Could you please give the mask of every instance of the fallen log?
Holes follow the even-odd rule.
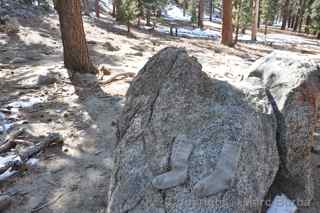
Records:
[[[25,162],[25,161],[39,153],[41,151],[50,146],[51,144],[56,143],[62,143],[63,141],[63,140],[62,136],[58,133],[50,133],[47,138],[43,141],[33,146],[27,148],[20,153],[19,154],[20,157],[23,162]]]
[[[29,147],[25,149],[18,154],[18,158],[14,158],[13,160],[7,162],[3,165],[0,168],[0,175],[7,171],[10,167],[11,168],[15,170],[18,170],[25,167],[26,162],[37,154],[42,151],[46,148],[55,143],[62,143],[63,139],[61,135],[57,133],[50,133],[48,137],[43,141],[39,143]]]
[[[106,80],[98,82],[100,83],[98,84],[107,84],[112,83],[112,82],[117,80],[120,77],[124,77],[121,79],[132,77],[134,77],[136,74],[132,72],[123,72],[125,73],[120,73],[113,76]]]
[[[0,143],[0,154],[6,152],[10,149],[14,147],[17,144],[14,141],[16,137],[17,137],[25,132],[25,129],[23,128],[16,130],[9,133],[6,138],[5,138],[3,143]]]

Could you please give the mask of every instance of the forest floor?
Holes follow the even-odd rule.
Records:
[[[0,193],[12,195],[13,201],[10,207],[4,213],[25,213],[30,212],[53,213],[75,213],[104,212],[106,203],[109,179],[111,175],[112,161],[112,153],[115,143],[115,131],[112,124],[119,114],[123,105],[126,92],[130,84],[131,78],[126,78],[107,84],[100,83],[100,77],[89,75],[80,77],[81,85],[70,81],[67,70],[63,67],[62,48],[59,30],[58,19],[56,15],[46,16],[19,20],[21,25],[19,33],[13,37],[0,32],[0,108],[19,101],[27,101],[31,102],[36,98],[35,102],[26,107],[19,109],[19,119],[29,121],[24,126],[34,135],[40,135],[50,132],[59,132],[64,138],[64,145],[51,147],[37,157],[41,160],[37,164],[27,170],[0,181]],[[320,53],[320,42],[306,38],[301,38],[301,42],[281,42],[276,44],[270,43],[266,46],[264,42],[253,43],[246,41],[241,42],[233,48],[229,48],[219,45],[219,39],[203,38],[174,37],[158,32],[133,29],[131,34],[126,33],[126,27],[116,24],[110,16],[106,15],[99,19],[84,17],[86,34],[91,58],[96,65],[105,67],[111,71],[111,75],[105,75],[104,80],[123,72],[138,72],[152,55],[167,46],[185,47],[190,55],[197,57],[205,72],[212,77],[220,79],[227,79],[235,83],[241,80],[245,76],[249,66],[256,60],[274,50],[287,50],[312,55]],[[40,85],[40,89],[36,88],[39,76],[54,72],[59,74],[58,80],[54,84]],[[317,212],[317,207],[320,201],[318,192],[316,205],[302,212]],[[215,27],[220,28],[219,24],[206,23],[208,28]]]

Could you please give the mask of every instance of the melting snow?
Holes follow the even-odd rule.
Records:
[[[36,158],[31,158],[25,163],[29,166],[34,166],[38,164],[40,160]]]
[[[318,41],[298,36],[292,35],[283,34],[277,33],[269,33],[271,34],[267,34],[266,39],[264,35],[258,35],[257,40],[260,42],[265,42],[265,38],[267,42],[269,42],[281,44],[297,44],[314,45],[318,45],[320,44]],[[251,35],[249,34],[240,34],[239,36],[239,40],[248,41],[252,40],[251,39]]]
[[[11,103],[7,105],[8,107],[17,108],[25,108],[30,107],[36,104],[41,103],[45,100],[44,99],[39,97],[30,97],[26,99],[22,99]]]
[[[171,4],[170,4],[165,7],[164,14],[163,14],[166,19],[171,20],[189,21],[191,21],[191,17],[186,11],[186,15],[184,17],[183,13],[183,9],[180,8],[175,5]]]
[[[21,158],[15,155],[8,155],[10,156],[0,157],[0,166],[4,166],[7,162],[14,161],[21,161]]]
[[[0,181],[3,181],[7,179],[17,173],[18,172],[10,169],[8,169],[8,170],[0,175]]]
[[[298,210],[297,209],[296,205],[283,194],[280,196],[276,196],[273,201],[271,206],[267,211],[267,213],[294,213]]]
[[[178,28],[178,36],[196,37],[200,37],[204,38],[205,37],[214,38],[218,38],[220,35],[220,33],[216,31],[210,30],[211,29],[202,30],[198,28],[194,29],[182,28]],[[165,33],[169,34],[170,32],[170,28],[168,27],[162,27],[162,26],[157,28],[159,32]]]

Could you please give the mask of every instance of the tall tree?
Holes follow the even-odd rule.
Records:
[[[285,1],[282,7],[282,21],[281,30],[285,30],[287,25],[287,23],[289,16],[289,6],[290,0],[285,0]]]
[[[204,8],[204,0],[199,0],[198,5],[198,26],[199,28],[203,28],[204,25],[203,24]]]
[[[89,16],[90,14],[89,8],[88,5],[88,0],[82,0],[82,4],[83,8],[82,7],[84,14]]]
[[[258,19],[259,7],[260,9],[259,4],[259,0],[253,0],[252,3],[253,1],[252,10],[252,18],[251,35],[251,39],[252,41],[256,41],[257,39],[257,33]]]
[[[232,0],[223,0],[223,14],[222,33],[222,38],[221,43],[228,46],[232,46],[233,44],[233,32],[232,13],[232,8],[233,10]]]
[[[244,1],[240,0],[237,0],[235,6],[236,4],[236,12],[237,10],[236,19],[236,32],[235,39],[234,43],[236,44],[238,42],[238,38],[240,26],[240,21],[242,9],[242,2]]]
[[[314,33],[315,34],[316,34],[318,39],[320,39],[320,0],[316,0],[312,3],[311,8],[311,14],[312,22],[311,26]]]
[[[87,73],[96,73],[96,69],[91,62],[89,58],[88,50],[83,26],[83,22],[81,14],[81,2],[78,0],[54,0],[55,9],[56,9],[59,15],[60,25],[61,32],[63,45],[64,55],[64,63],[66,68],[74,72]]]
[[[100,18],[100,5],[99,0],[95,0],[95,7],[96,17],[99,18]]]
[[[210,9],[209,20],[212,21],[213,20],[213,16],[214,8],[213,0],[209,0],[209,11]]]

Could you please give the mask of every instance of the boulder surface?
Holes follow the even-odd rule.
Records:
[[[278,192],[285,193],[288,197],[296,202],[300,206],[308,206],[313,198],[313,187],[311,157],[311,149],[313,145],[314,132],[316,127],[317,109],[319,108],[320,88],[320,60],[292,53],[279,51],[271,54],[259,60],[253,65],[248,77],[249,82],[259,82],[266,91],[265,95],[269,100],[272,110],[268,112],[274,114],[277,120],[277,141],[280,158],[280,169],[276,179],[272,190]]]
[[[141,213],[212,213],[259,212],[264,198],[273,182],[279,167],[279,160],[276,139],[277,122],[273,115],[269,115],[258,111],[248,103],[245,93],[226,82],[211,79],[201,70],[202,68],[195,58],[189,56],[184,49],[172,48],[165,48],[151,58],[133,81],[127,93],[126,102],[117,123],[117,145],[114,155],[114,167],[108,197],[108,213],[120,213],[124,212]]]

